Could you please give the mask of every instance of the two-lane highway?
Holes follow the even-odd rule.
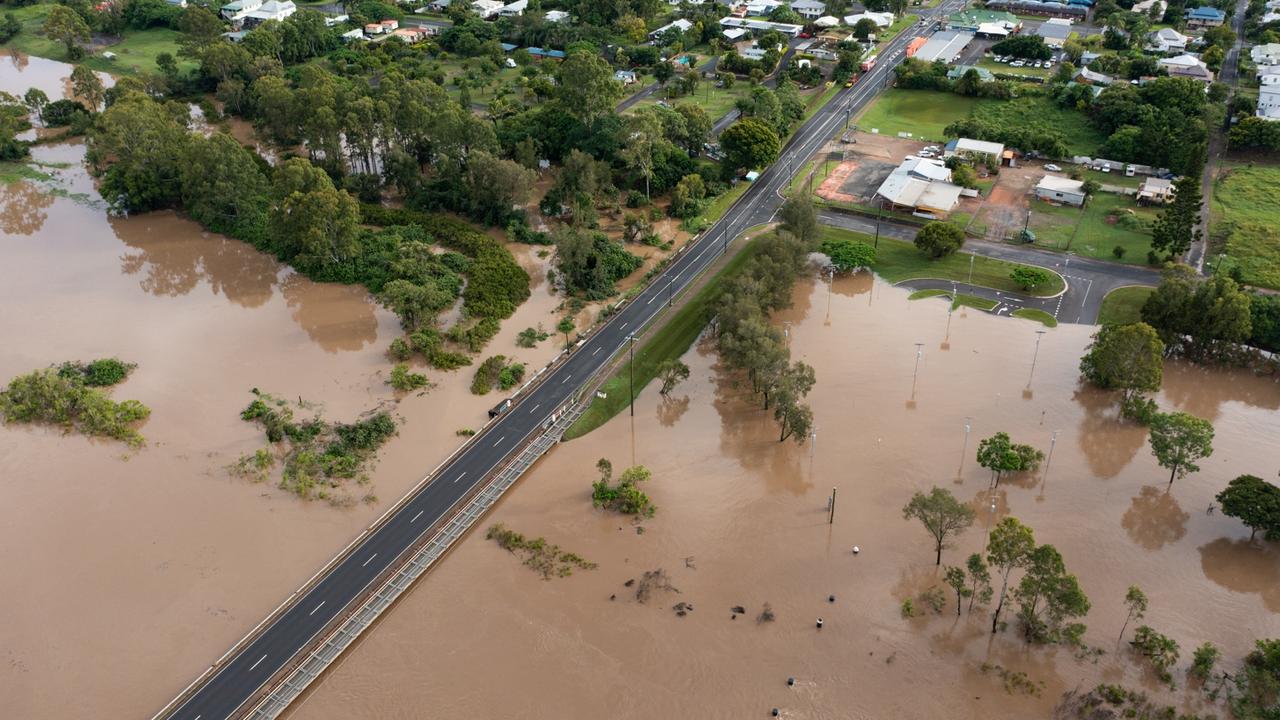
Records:
[[[448,517],[456,506],[581,390],[584,383],[665,307],[669,292],[679,293],[725,251],[736,236],[749,227],[771,221],[781,203],[781,192],[793,173],[882,88],[910,40],[931,31],[919,25],[905,32],[880,52],[880,62],[850,89],[843,89],[800,128],[775,162],[714,226],[690,244],[654,282],[596,331],[547,377],[481,433],[466,450],[440,469],[388,518],[362,538],[346,556],[293,601],[249,643],[230,656],[177,702],[156,716],[181,720],[222,720],[248,710],[247,704],[278,671],[289,665],[334,620],[344,615],[382,573],[405,562],[409,550],[439,521]],[[963,6],[961,0],[948,0],[934,12],[948,14]]]

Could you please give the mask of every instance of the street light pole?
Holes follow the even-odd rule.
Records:
[[[964,426],[964,438],[961,455],[960,464],[957,471],[957,478],[961,477],[963,468],[965,455],[967,451],[967,445],[969,436],[971,429],[971,425],[972,417],[966,416]]]
[[[1036,333],[1036,340],[1035,349],[1033,355],[1033,360],[1028,381],[1027,388],[1030,389],[1032,380],[1038,357],[1038,349],[1042,338],[1046,331],[1042,330],[1038,330]]]
[[[918,342],[914,343],[917,348],[915,367],[913,374],[913,381],[912,394],[914,398],[915,389],[918,376],[918,369],[920,360],[922,356],[922,349],[923,343]]]
[[[972,254],[970,256],[970,265],[968,279],[968,284],[972,286],[972,277],[973,273],[974,263],[976,256]]]
[[[672,307],[673,302],[672,287],[674,281],[674,277],[669,278],[667,287],[668,293],[668,307]]]
[[[629,393],[630,415],[634,418],[634,347],[636,340],[634,333],[628,336],[630,360],[629,363],[629,373],[630,377],[629,386]]]
[[[878,249],[878,242],[880,231],[881,218],[883,207],[883,197],[878,201],[875,232],[874,248]]]

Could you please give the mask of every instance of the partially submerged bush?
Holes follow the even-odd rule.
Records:
[[[601,473],[601,478],[592,485],[592,498],[594,506],[626,514],[652,517],[657,510],[647,495],[638,489],[637,484],[650,478],[652,473],[643,466],[634,466],[623,471],[616,486],[611,484],[612,468],[608,461],[602,459],[597,466]]]
[[[0,413],[7,422],[38,423],[53,424],[88,435],[120,440],[134,446],[141,446],[145,440],[135,429],[135,424],[149,416],[150,410],[136,399],[117,402],[89,383],[91,376],[97,385],[113,385],[127,375],[133,366],[113,360],[91,363],[101,363],[91,375],[87,366],[69,362],[58,368],[48,368],[14,378],[0,395]]]

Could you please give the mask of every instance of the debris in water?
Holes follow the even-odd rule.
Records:
[[[833,595],[829,595],[828,598],[828,602],[830,603],[834,603],[835,601],[835,596]]]
[[[820,630],[823,626],[823,620],[820,616],[816,621],[816,627]]]
[[[852,549],[853,554],[856,555],[860,553],[860,549],[859,547],[855,545]]]
[[[680,593],[678,589],[672,585],[664,569],[658,569],[644,572],[636,590],[636,600],[641,603],[646,603],[654,591],[662,590]]]
[[[694,564],[694,556],[689,556],[684,559],[685,567],[689,569],[695,569],[696,571],[696,566]]]
[[[775,615],[769,602],[765,602],[761,612],[757,618],[757,623],[771,622],[775,620]]]
[[[627,580],[624,584],[625,587],[629,587],[633,586],[636,582],[634,578]]]
[[[611,594],[609,600],[611,601],[615,601],[616,599],[616,594]]]
[[[673,606],[673,609],[678,617],[683,617],[688,613],[693,611],[693,607],[691,604],[682,601]]]
[[[731,607],[731,611],[735,614],[745,614],[745,608],[740,605]]]

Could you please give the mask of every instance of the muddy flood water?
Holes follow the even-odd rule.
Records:
[[[292,720],[431,717],[502,718],[765,718],[775,706],[788,718],[1045,718],[1064,690],[1108,680],[1144,687],[1193,708],[1195,691],[1160,692],[1152,677],[1117,645],[1126,587],[1140,584],[1152,600],[1146,622],[1181,642],[1185,666],[1192,647],[1211,639],[1235,662],[1255,638],[1280,633],[1280,551],[1249,543],[1239,522],[1205,510],[1228,479],[1246,471],[1270,477],[1275,471],[1280,385],[1270,379],[1169,365],[1159,403],[1211,418],[1218,429],[1215,455],[1166,494],[1167,475],[1151,459],[1142,430],[1119,424],[1106,398],[1077,386],[1077,362],[1092,329],[1068,325],[1048,331],[1027,393],[1036,324],[960,309],[950,320],[942,300],[907,301],[906,293],[863,275],[836,280],[833,293],[812,281],[798,286],[794,307],[774,319],[789,328],[794,356],[814,365],[819,382],[810,397],[817,425],[817,445],[778,444],[775,424],[750,399],[747,387],[721,372],[705,342],[686,354],[693,376],[664,400],[652,385],[638,398],[635,421],[624,414],[585,438],[560,445],[523,478],[485,523],[499,522],[582,555],[600,567],[546,582],[477,531],[466,538],[291,713]],[[956,564],[983,545],[989,524],[1010,513],[1034,527],[1038,541],[1056,544],[1093,602],[1086,642],[1107,651],[1096,662],[1076,659],[1070,650],[1026,646],[1012,630],[992,637],[987,611],[956,619],[952,603],[939,615],[903,620],[899,601],[940,580],[927,533],[900,513],[911,494],[935,483],[974,503],[979,520],[943,558]],[[600,456],[619,468],[638,462],[654,471],[647,490],[659,508],[640,535],[630,521],[592,509],[588,490]],[[989,475],[971,459],[978,440],[1001,429],[1048,451],[1052,432],[1059,432],[1047,474],[1007,481],[989,495]],[[677,589],[640,605],[625,581],[662,567]],[[1011,694],[985,663],[1027,673],[1039,695]],[[827,525],[825,504],[832,487],[838,488],[835,524]],[[924,345],[914,400],[912,380],[916,342]],[[755,622],[765,601],[777,614],[773,623]],[[965,417],[971,418],[972,432],[962,461]],[[671,611],[682,600],[695,608],[683,618]]]
[[[377,306],[362,288],[312,282],[243,243],[208,233],[173,212],[111,219],[82,165],[82,143],[33,147],[33,159],[52,179],[0,185],[0,380],[67,360],[116,356],[139,366],[111,395],[140,400],[153,411],[141,430],[148,444],[139,450],[40,427],[0,426],[0,542],[6,590],[0,594],[0,716],[8,718],[148,718],[459,444],[457,429],[480,427],[496,397],[469,394],[470,369],[447,373],[421,368],[437,386],[428,393],[404,396],[394,408],[401,432],[381,450],[368,487],[352,490],[377,497],[345,509],[299,499],[273,487],[230,477],[224,467],[265,444],[261,431],[238,418],[253,388],[317,403],[329,420],[346,421],[397,398],[385,381],[391,366],[385,347],[401,332],[396,317]],[[554,339],[528,350],[516,347],[515,334],[529,325],[554,328],[559,299],[545,283],[547,263],[529,247],[511,247],[536,283],[532,295],[487,348],[539,368],[559,351]],[[20,79],[0,64],[5,90],[21,92],[34,83],[59,98],[66,66],[30,57]]]

